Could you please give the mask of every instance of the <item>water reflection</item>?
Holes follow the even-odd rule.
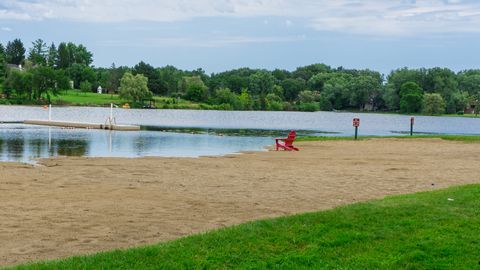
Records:
[[[242,151],[252,150],[256,151],[261,150],[267,145],[273,144],[270,137],[239,136],[221,136],[209,134],[191,134],[168,132],[149,131],[125,132],[98,130],[52,128],[18,124],[0,125],[0,161],[7,161],[31,162],[36,158],[62,156],[120,157],[162,156],[181,157],[194,157],[206,155],[222,155]]]

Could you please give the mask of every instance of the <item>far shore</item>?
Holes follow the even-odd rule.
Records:
[[[174,239],[190,234],[259,219],[327,209],[356,202],[380,198],[390,195],[432,190],[458,185],[480,182],[480,144],[436,139],[373,139],[357,141],[322,141],[297,143],[300,152],[267,151],[217,157],[187,158],[63,158],[43,159],[35,166],[16,163],[0,163],[0,217],[0,267],[32,261],[57,258],[141,245]]]

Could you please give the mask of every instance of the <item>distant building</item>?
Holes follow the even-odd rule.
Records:
[[[98,94],[102,94],[102,92],[103,90],[101,86],[98,86],[97,91]]]
[[[476,108],[478,104],[478,101],[474,100],[471,100],[467,102],[466,107],[464,110],[464,113],[467,114],[475,114],[478,109],[479,108]]]

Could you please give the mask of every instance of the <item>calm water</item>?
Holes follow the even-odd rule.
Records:
[[[223,136],[207,134],[193,134],[169,132],[147,131],[123,132],[99,130],[69,129],[54,128],[17,124],[0,125],[0,160],[8,161],[32,162],[36,158],[59,156],[122,157],[160,156],[173,157],[191,157],[221,155],[249,150],[254,151],[263,151],[263,147],[272,143],[272,139],[267,137],[233,136]]]
[[[347,136],[353,135],[352,118],[357,117],[361,118],[360,135],[397,135],[408,132],[410,116],[379,114],[344,113],[324,112],[246,112],[224,111],[160,110],[114,109],[114,115],[118,124],[133,124],[151,127],[150,131],[144,130],[137,132],[113,132],[97,130],[74,130],[7,124],[0,125],[0,160],[28,161],[33,158],[63,155],[108,156],[136,157],[141,156],[185,156],[192,157],[204,155],[221,155],[246,150],[262,150],[264,146],[273,144],[272,137],[291,129],[302,130],[301,134],[313,133],[326,135]],[[423,133],[456,134],[465,134],[476,135],[480,134],[480,118],[435,117],[419,116],[415,118],[415,131]],[[64,107],[52,109],[52,120],[88,122],[104,122],[110,113],[110,108]],[[0,122],[21,121],[28,119],[48,119],[48,111],[39,106],[34,107],[24,106],[0,106]],[[151,130],[176,130],[181,128],[222,129],[222,133],[230,134],[229,129],[242,130],[242,136],[219,136],[219,134],[195,134],[175,132],[163,132]],[[251,133],[244,130],[275,130],[279,132],[265,133],[260,137],[258,132]]]
[[[323,112],[255,112],[175,110],[156,110],[114,109],[114,115],[118,123],[165,127],[187,127],[233,129],[297,130],[308,130],[320,132],[334,132],[338,135],[351,135],[353,131],[352,124],[352,118],[357,117],[361,118],[360,134],[367,135],[388,135],[409,131],[409,122],[410,116],[398,115],[347,113]],[[480,134],[480,118],[440,117],[417,116],[415,124],[415,131],[430,133],[455,134]],[[65,107],[52,109],[52,119],[57,120],[93,122],[104,122],[109,115],[110,109],[106,108]],[[22,121],[28,119],[48,119],[48,111],[40,107],[8,106],[0,106],[0,121]]]

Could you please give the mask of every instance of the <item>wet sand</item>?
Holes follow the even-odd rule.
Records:
[[[431,190],[457,185],[480,182],[480,144],[446,141],[438,139],[377,139],[364,141],[298,142],[301,152],[267,152],[247,153],[222,157],[182,158],[145,158],[133,159],[111,158],[59,158],[41,160],[37,166],[0,162],[0,267],[37,260],[50,259],[159,242],[195,233],[258,219],[326,209],[341,205],[383,197],[389,195]]]

